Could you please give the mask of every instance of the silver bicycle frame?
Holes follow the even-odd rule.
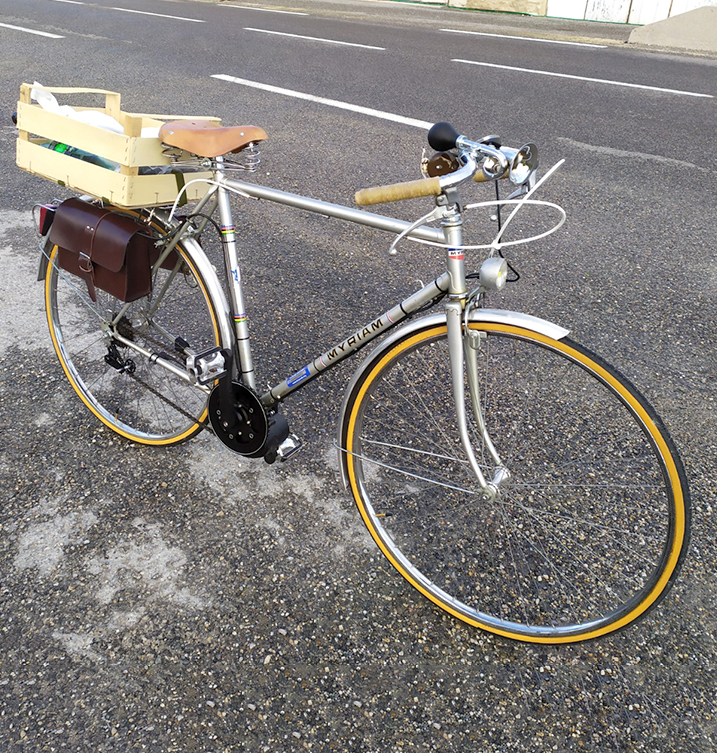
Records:
[[[468,430],[465,406],[464,362],[472,378],[476,373],[474,363],[475,353],[464,339],[462,317],[467,301],[464,255],[462,248],[462,217],[455,206],[443,207],[441,229],[422,226],[413,229],[411,223],[374,213],[334,204],[226,177],[221,162],[215,174],[222,234],[232,301],[234,307],[237,349],[242,379],[255,390],[254,371],[235,234],[228,194],[232,192],[253,198],[266,200],[374,228],[442,244],[446,247],[447,271],[431,283],[313,360],[291,376],[262,395],[261,400],[267,406],[273,405],[366,344],[428,303],[447,294],[446,317],[454,399],[461,442],[466,456],[484,494],[491,497],[497,493],[499,483],[508,475],[489,437],[483,421],[475,379],[470,379],[470,394],[474,414],[497,470],[491,482],[486,480],[475,456]]]
[[[445,314],[454,402],[462,447],[485,497],[490,498],[498,493],[500,484],[510,477],[489,437],[482,415],[476,364],[476,347],[464,323],[468,304],[462,234],[463,220],[456,205],[437,206],[435,217],[441,220],[441,228],[420,226],[395,218],[331,203],[227,177],[219,157],[212,187],[196,208],[195,214],[211,213],[218,207],[233,316],[237,368],[245,384],[256,391],[256,385],[236,238],[229,197],[231,193],[250,198],[265,200],[365,226],[438,244],[445,248],[447,271],[433,281],[311,361],[298,371],[260,396],[262,402],[268,409],[325,371],[343,360],[424,306],[446,296]],[[475,420],[494,465],[494,475],[490,481],[485,478],[474,452],[468,429],[465,401],[464,372],[468,375],[469,395]],[[541,323],[536,328],[554,328],[550,323],[534,320]],[[521,315],[507,313],[511,317],[521,319]],[[561,330],[555,333],[563,337],[566,331]]]
[[[196,212],[201,213],[207,205],[218,205],[227,275],[234,318],[238,369],[244,382],[252,389],[256,387],[247,316],[244,301],[241,270],[236,247],[236,229],[233,222],[229,197],[230,192],[246,197],[265,200],[396,234],[408,231],[407,236],[444,245],[446,238],[443,229],[424,226],[411,229],[412,223],[386,216],[295,194],[227,177],[222,168],[221,159],[215,174],[216,184],[197,207]],[[446,273],[364,326],[307,364],[301,369],[262,395],[261,400],[266,406],[271,406],[327,369],[337,364],[354,352],[428,303],[450,292],[450,273]]]

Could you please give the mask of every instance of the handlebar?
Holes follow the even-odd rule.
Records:
[[[538,165],[538,151],[534,144],[526,144],[518,150],[500,146],[495,136],[477,142],[460,135],[450,123],[440,122],[433,125],[428,133],[428,144],[438,152],[460,149],[458,159],[463,165],[453,172],[440,176],[359,190],[355,195],[355,203],[360,206],[427,196],[438,196],[448,188],[456,186],[472,177],[477,182],[486,182],[509,176],[513,182],[520,185],[528,181]],[[478,158],[483,160],[479,170]]]
[[[355,204],[363,206],[426,196],[437,196],[441,194],[442,190],[439,177],[428,178],[358,190],[355,194]]]
[[[465,164],[457,170],[442,176],[359,190],[355,195],[355,201],[359,206],[419,197],[424,196],[438,196],[446,189],[455,186],[472,177],[476,172],[478,168],[476,161],[469,155],[464,155]]]

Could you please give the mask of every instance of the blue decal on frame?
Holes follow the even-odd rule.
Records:
[[[310,374],[308,366],[296,373],[287,380],[287,386],[291,388],[297,385],[301,382],[308,378]]]

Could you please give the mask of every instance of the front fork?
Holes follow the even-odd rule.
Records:
[[[510,475],[508,470],[503,464],[489,435],[483,415],[480,397],[480,387],[477,364],[478,351],[481,347],[480,337],[474,338],[474,335],[463,322],[463,307],[461,301],[449,301],[446,305],[447,334],[449,347],[453,396],[460,439],[463,450],[481,488],[484,498],[493,499],[498,495],[501,484],[508,480]],[[467,377],[469,397],[472,408],[472,413],[480,434],[480,441],[490,457],[494,470],[493,479],[487,480],[476,457],[468,427],[464,373]]]
[[[503,464],[487,430],[481,405],[477,358],[482,345],[479,332],[470,332],[469,319],[471,302],[467,296],[464,258],[462,250],[462,219],[457,211],[443,222],[448,248],[448,268],[450,275],[449,299],[445,305],[453,396],[460,439],[465,455],[478,482],[484,499],[494,499],[499,493],[500,485],[508,480],[510,473]],[[478,428],[482,445],[490,457],[494,470],[492,480],[487,480],[476,457],[468,427],[464,373],[467,378],[469,395],[474,419]]]

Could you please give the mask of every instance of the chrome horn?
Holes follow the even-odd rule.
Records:
[[[510,181],[517,185],[522,185],[527,182],[531,175],[538,166],[538,149],[534,143],[527,143],[517,150],[509,147],[501,147],[500,151],[507,161],[507,165],[501,163],[495,158],[489,155],[483,162],[482,169],[484,180],[495,180],[505,177],[507,171]]]
[[[520,148],[511,158],[509,170],[509,178],[515,185],[523,185],[537,168],[539,163],[538,150],[537,146],[533,143],[527,143]]]

